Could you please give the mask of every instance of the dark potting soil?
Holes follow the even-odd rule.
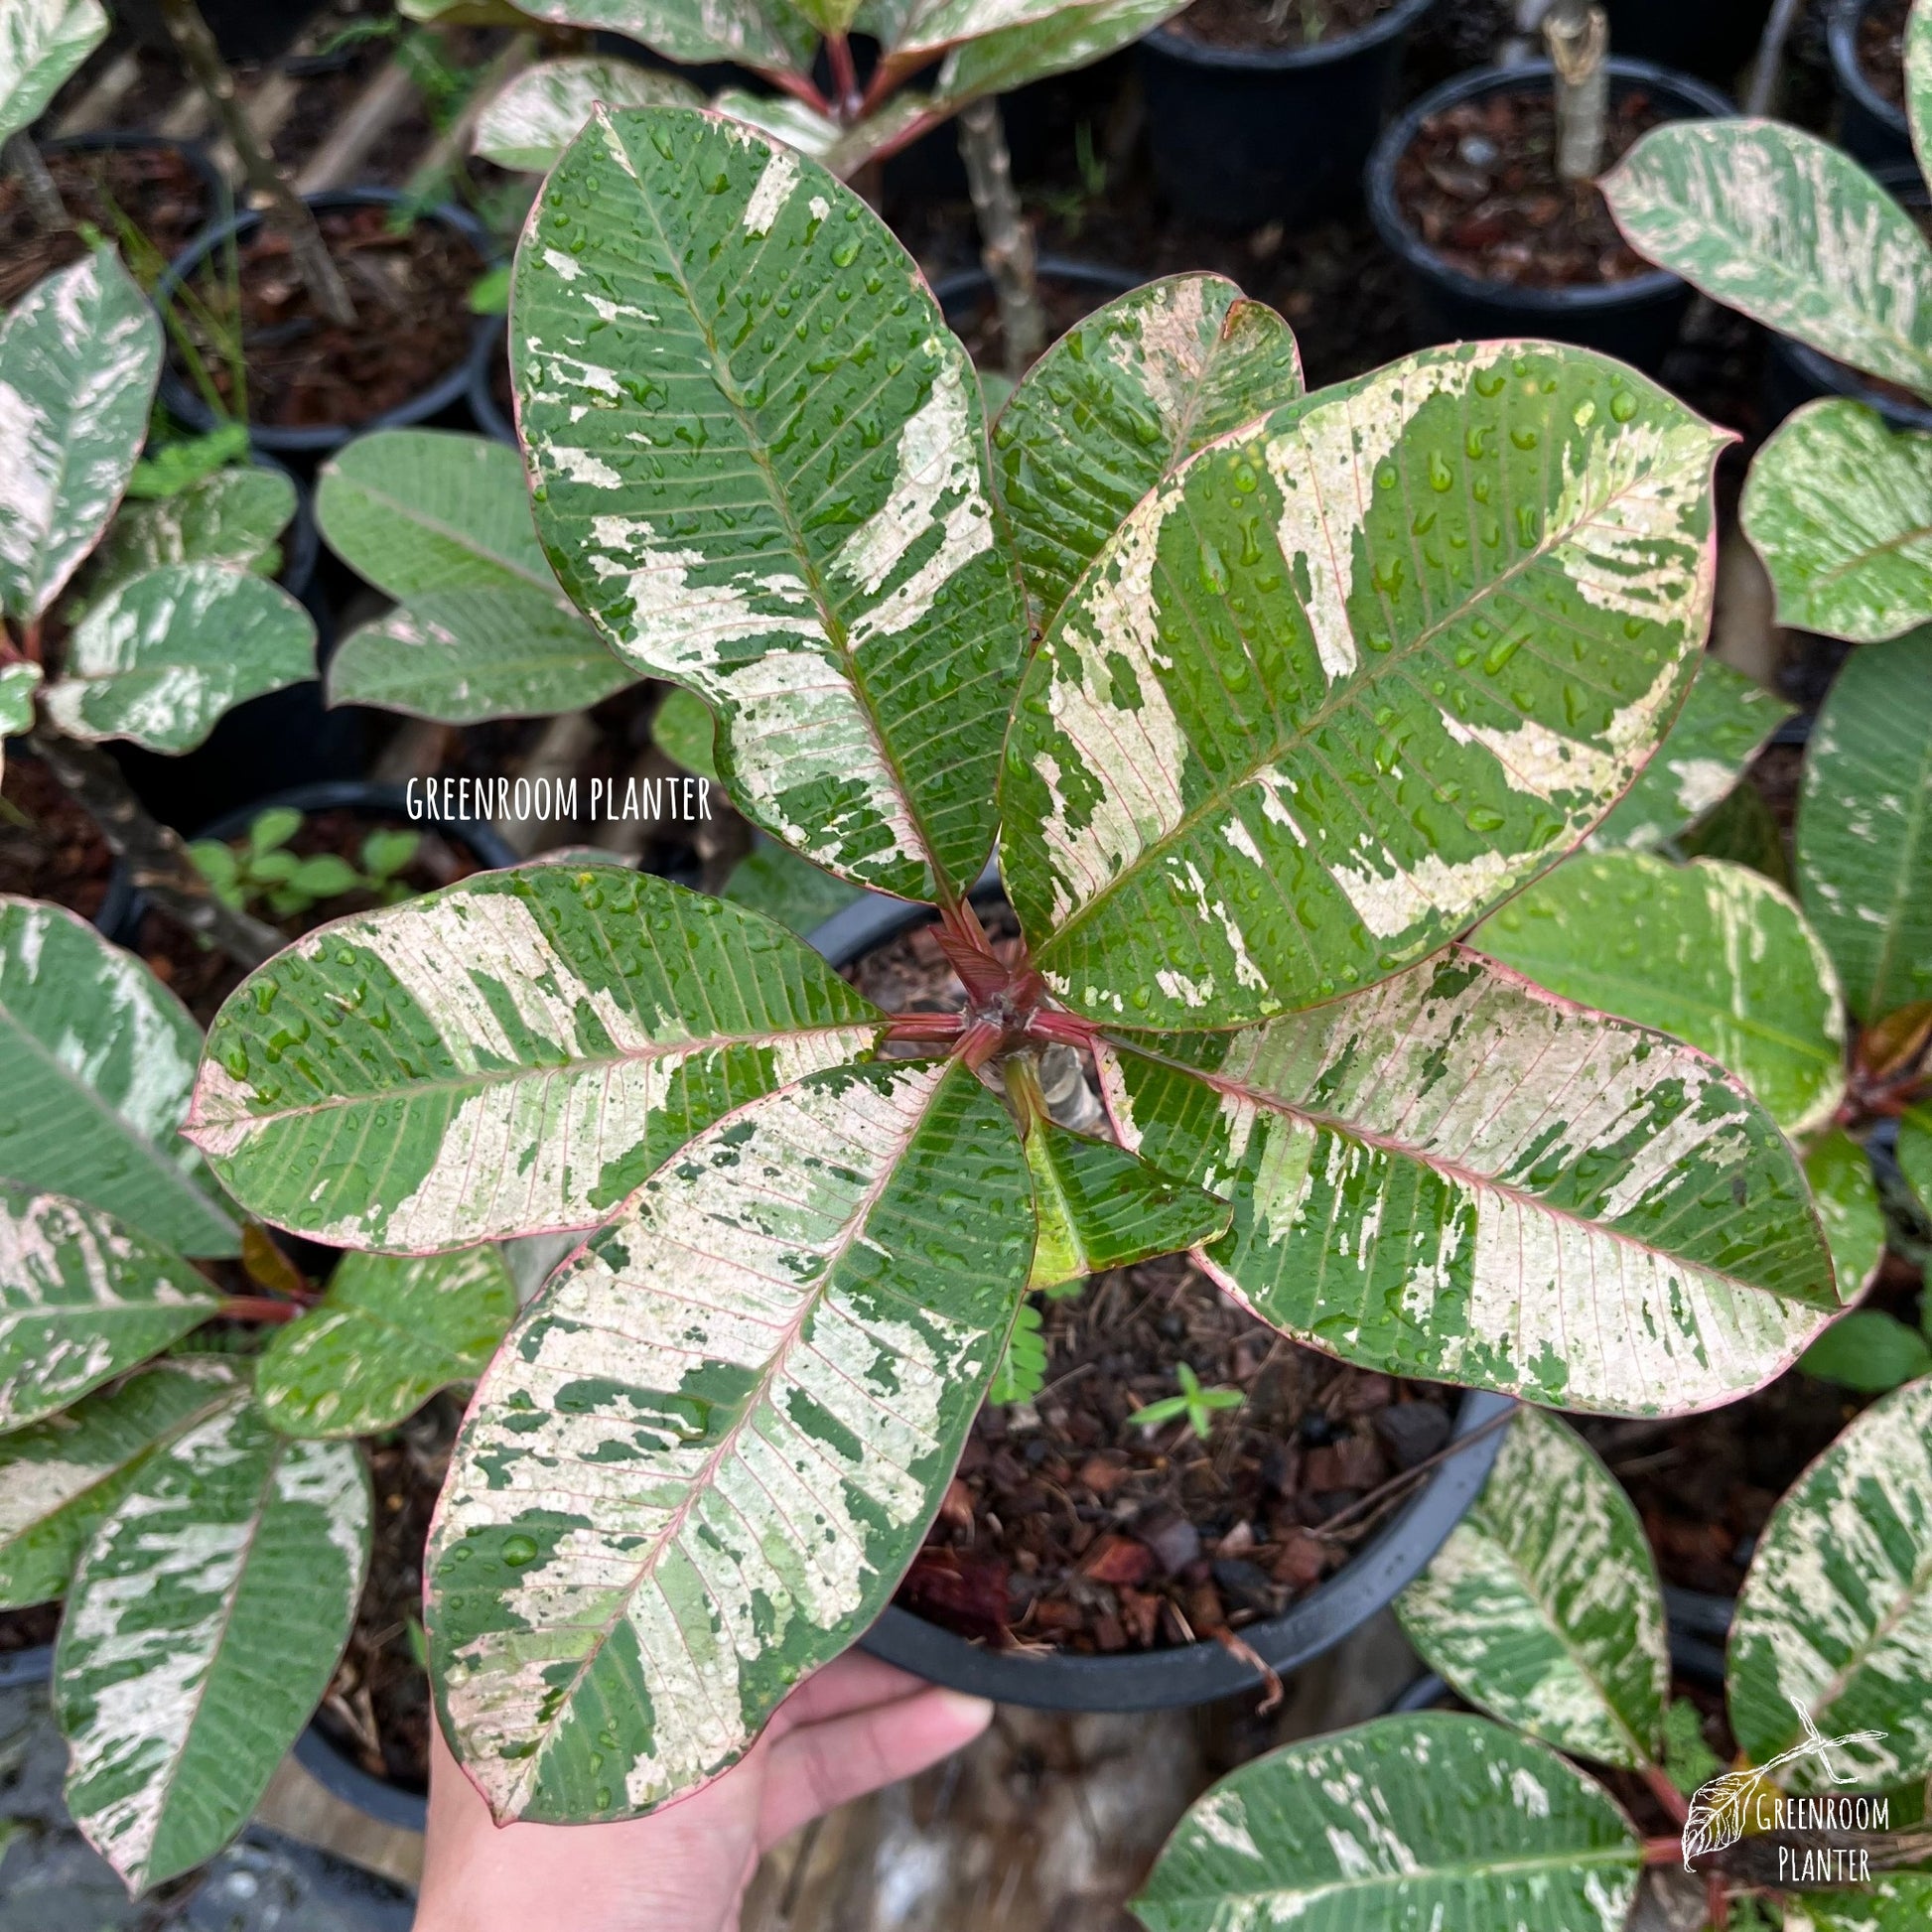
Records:
[[[1874,90],[1887,101],[1900,108],[1904,105],[1903,41],[1911,0],[1878,0],[1863,13],[1858,27],[1856,46],[1859,68]]]
[[[1346,36],[1373,22],[1395,0],[1196,0],[1173,24],[1180,35],[1207,45],[1240,49],[1291,49],[1311,46]]]
[[[1456,104],[1426,119],[1397,166],[1396,191],[1403,213],[1422,239],[1449,265],[1483,281],[1542,288],[1613,283],[1651,272],[1649,265],[1622,239],[1594,183],[1565,183],[1555,172],[1556,129],[1553,100],[1547,92],[1508,90]],[[1646,92],[1634,89],[1612,100],[1606,117],[1605,170],[1662,117]]]
[[[1636,1502],[1665,1584],[1726,1596],[1736,1595],[1761,1529],[1781,1495],[1872,1398],[1792,1371],[1744,1400],[1702,1415],[1668,1421],[1575,1420]]]
[[[91,920],[105,897],[114,858],[89,816],[73,803],[41,761],[22,755],[16,746],[6,759],[4,776],[0,778],[0,894],[51,900]]]
[[[237,257],[249,417],[259,423],[285,429],[360,423],[409,401],[449,373],[467,353],[475,321],[468,306],[469,292],[485,266],[471,242],[429,217],[392,230],[386,207],[361,207],[321,212],[319,224],[359,316],[354,328],[342,328],[320,316],[297,272],[286,238],[264,224],[239,246]],[[231,324],[235,303],[221,250],[194,276],[195,293],[224,327]],[[233,375],[215,344],[199,344],[209,373],[223,400],[233,401]]]
[[[1188,1644],[1275,1614],[1341,1565],[1383,1519],[1382,1506],[1354,1507],[1449,1441],[1452,1396],[1345,1365],[1295,1344],[1228,1300],[1185,1256],[1168,1256],[1091,1279],[1078,1294],[1036,1300],[1048,1360],[1041,1392],[1031,1404],[983,1408],[934,1526],[897,1597],[899,1604],[962,1635],[998,1645],[1038,1645],[1091,1654]],[[886,1011],[959,1010],[965,995],[927,925],[873,950],[846,974]],[[1182,1361],[1204,1388],[1239,1392],[1241,1406],[1214,1408],[1204,1442],[1183,1418],[1150,1430],[1128,1424],[1130,1414],[1177,1393]],[[1010,961],[1019,948],[1018,922],[1003,904],[980,913],[997,953]]]
[[[319,1727],[365,1771],[419,1793],[427,1789],[432,1697],[420,1655],[424,1549],[430,1521],[465,1406],[457,1393],[444,1391],[398,1429],[371,1447],[369,1455],[374,1501],[374,1529],[369,1568],[351,1636],[316,1717]]]
[[[51,152],[43,158],[72,221],[90,223],[109,239],[117,238],[126,223],[161,263],[175,256],[214,215],[207,183],[192,165],[175,149],[157,147]],[[73,228],[51,232],[40,230],[29,211],[17,176],[0,175],[0,308],[8,307],[45,275],[80,259],[87,245]]]
[[[466,850],[426,827],[338,809],[310,814],[285,848],[302,859],[331,853],[358,865],[362,844],[372,831],[385,828],[410,831],[420,836],[416,855],[400,877],[418,894],[468,877],[480,868]],[[202,947],[194,935],[152,907],[142,920],[136,949],[158,976],[175,991],[205,1028],[245,973],[219,950]],[[381,903],[371,894],[359,890],[320,901],[307,911],[276,920],[259,901],[250,901],[247,909],[293,939],[334,919]],[[230,841],[240,850],[243,839]]]
[[[1231,1303],[1183,1256],[1171,1256],[1093,1278],[1079,1294],[1040,1303],[1047,1380],[1032,1405],[987,1406],[977,1419],[935,1525],[897,1597],[900,1604],[971,1639],[1091,1654],[1153,1649],[1210,1639],[1281,1611],[1331,1573],[1379,1526],[1382,1512],[1353,1506],[1448,1443],[1451,1419],[1445,1394],[1332,1361],[1298,1346]],[[1152,1429],[1130,1424],[1130,1415],[1176,1392],[1179,1362],[1192,1367],[1202,1388],[1238,1392],[1241,1406],[1215,1409],[1204,1441],[1184,1417]]]

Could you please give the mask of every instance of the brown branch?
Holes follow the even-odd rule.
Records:
[[[89,814],[113,853],[126,865],[133,883],[165,913],[217,947],[238,965],[252,970],[288,944],[277,930],[215,898],[178,834],[149,815],[111,758],[94,747],[80,744],[39,725],[29,741],[66,791]]]
[[[242,164],[250,188],[262,202],[266,218],[287,237],[298,273],[313,300],[332,324],[352,328],[357,318],[345,285],[331,256],[315,217],[255,131],[237,97],[234,82],[195,0],[159,0],[165,24],[185,67],[209,103]]]
[[[1587,0],[1558,0],[1544,20],[1543,31],[1555,70],[1558,174],[1566,181],[1592,181],[1600,169],[1604,145],[1608,90],[1608,27],[1603,9]]]
[[[997,102],[990,96],[971,102],[959,112],[959,144],[982,236],[982,260],[995,286],[1005,345],[1006,372],[1017,382],[1046,345],[1045,320],[1038,296],[1034,238],[1013,185],[1010,160]]]
[[[225,1317],[268,1323],[280,1323],[290,1321],[304,1311],[301,1306],[267,1297],[229,1297],[222,1302],[218,1312]]]

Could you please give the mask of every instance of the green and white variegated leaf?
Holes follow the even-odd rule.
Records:
[[[847,180],[868,161],[899,145],[932,108],[930,98],[915,89],[903,89],[891,95],[874,113],[846,126],[791,96],[759,95],[738,87],[721,90],[709,103],[714,111],[774,138],[820,163],[841,180]]]
[[[994,839],[997,760],[1025,645],[1020,586],[991,491],[978,381],[912,263],[875,212],[818,166],[732,123],[671,108],[600,113],[559,163],[516,257],[512,357],[542,538],[565,587],[626,663],[692,688],[718,715],[720,771],[740,811],[793,849],[857,884],[927,898],[975,879]]]
[[[710,104],[714,111],[769,137],[826,166],[843,133],[840,123],[793,96],[763,96],[739,87],[720,90]]]
[[[42,617],[92,547],[119,500],[144,440],[161,358],[161,326],[151,306],[110,248],[104,248],[36,284],[0,324],[0,615],[28,623]]]
[[[295,1442],[275,1434],[244,1393],[147,1458],[82,1557],[72,1585],[56,1654],[55,1707],[71,1751],[65,1796],[76,1826],[136,1892],[207,1861],[247,1821],[278,1763],[305,1727],[346,1641],[366,1567],[371,1515],[367,1476],[351,1445]]]
[[[286,473],[265,467],[241,466],[213,471],[167,498],[124,503],[86,569],[85,594],[90,606],[135,577],[161,566],[189,563],[220,564],[270,575],[280,564],[279,536],[297,509],[295,485]]]
[[[1019,1139],[1002,1104],[958,1063],[897,1061],[817,1073],[719,1122],[684,1149],[556,1277],[516,1326],[483,1379],[459,1444],[430,1543],[429,1631],[445,1730],[497,1816],[577,1822],[636,1815],[693,1787],[738,1759],[796,1678],[839,1652],[878,1615],[919,1546],[1004,1348],[1026,1282],[1034,1226]]]
[[[377,1434],[404,1421],[441,1388],[478,1379],[518,1310],[517,1291],[497,1247],[488,1244],[448,1255],[423,1257],[349,1254],[336,1268],[322,1303],[277,1331],[259,1360],[256,1376],[257,1403],[273,1425],[287,1435],[311,1438],[347,1438]]]
[[[50,1416],[104,1382],[149,1359],[219,1311],[222,1298],[188,1262],[99,1210],[76,1201],[0,1182],[0,1432],[20,1428]]]
[[[995,472],[1037,622],[1054,619],[1078,579],[1143,496],[1209,441],[1304,393],[1298,346],[1287,324],[1266,305],[1245,299],[1234,284],[1214,274],[1186,274],[1150,283],[1106,305],[1072,329],[1029,372],[1001,413],[994,437]]]
[[[89,1202],[156,1240],[190,1255],[230,1256],[239,1251],[239,1229],[193,1177],[202,1164],[180,1134],[195,1081],[201,1032],[179,1000],[137,958],[107,943],[92,926],[64,908],[36,900],[0,897],[0,1178]]]
[[[1705,1051],[1738,1077],[1789,1135],[1799,1136],[1829,1122],[1845,1092],[1845,1033],[1840,986],[1829,955],[1792,898],[1758,873],[1725,861],[1701,859],[1683,867],[1644,851],[1580,853],[1539,880],[1476,928],[1468,943],[1557,995],[1674,1035]]]
[[[1569,1754],[1634,1769],[1660,1762],[1671,1667],[1661,1587],[1640,1517],[1620,1485],[1577,1432],[1558,1419],[1529,1408],[1516,1414],[1482,1492],[1423,1574],[1395,1602],[1405,1632],[1426,1662],[1469,1703]]]
[[[9,0],[0,10],[0,142],[8,139],[37,121],[57,92],[106,35],[110,21],[97,0]]]
[[[555,596],[522,586],[490,586],[423,592],[347,635],[328,662],[327,681],[330,705],[360,704],[448,723],[545,716],[585,709],[636,682],[634,673],[610,653],[593,629]]]
[[[1596,1782],[1547,1748],[1477,1717],[1430,1712],[1380,1720],[1274,1751],[1224,1777],[1184,1815],[1131,1908],[1150,1932],[1245,1932],[1293,1923],[1299,1932],[1359,1932],[1368,1927],[1424,1932],[1620,1932],[1637,1889],[1642,1847],[1628,1819]]]
[[[1932,173],[1932,19],[1924,5],[1914,5],[1909,12],[1904,36],[1903,57],[1906,107],[1913,145],[1922,174]]]
[[[1801,902],[1836,963],[1854,1016],[1871,1023],[1906,1005],[1932,998],[1932,625],[1896,639],[1860,647],[1844,663],[1820,711],[1807,751],[1796,827],[1797,874]]]
[[[1841,1128],[1834,1128],[1816,1141],[1804,1155],[1804,1169],[1832,1256],[1840,1301],[1850,1304],[1871,1284],[1882,1258],[1886,1232],[1883,1212],[1865,1149]]]
[[[489,589],[541,593],[565,609],[565,601],[536,536],[522,465],[515,450],[481,436],[417,429],[378,431],[350,443],[322,468],[316,495],[316,519],[327,542],[358,575],[392,598],[405,601],[422,593]]]
[[[1202,451],[1138,505],[1064,605],[1027,671],[1000,784],[1004,881],[1049,985],[1080,1012],[1139,1028],[1234,1025],[1349,992],[1439,948],[1583,838],[1623,790],[1674,718],[1702,650],[1713,587],[1711,471],[1722,436],[1630,369],[1589,352],[1534,343],[1436,348],[1287,407]]]
[[[617,865],[531,867],[480,876],[377,912],[339,920],[300,939],[238,987],[212,1024],[188,1130],[235,1196],[263,1218],[345,1247],[396,1251],[450,1250],[506,1234],[596,1225],[689,1138],[732,1108],[809,1072],[862,1057],[876,1044],[886,1019],[788,932],[751,913]],[[362,1153],[369,1134],[379,1133],[385,1158],[373,1164]]]
[[[1932,395],[1932,255],[1912,216],[1850,156],[1815,135],[1770,120],[1725,119],[1674,122],[1650,130],[1601,182],[1611,211],[1632,247],[1717,300],[1853,367]]]
[[[930,53],[1044,20],[1055,11],[1055,0],[909,0],[896,10],[897,21],[888,49],[897,58]]]
[[[1874,409],[1846,400],[1821,400],[1801,408],[1782,423],[1753,460],[1741,502],[1740,523],[1773,580],[1778,622],[1856,641],[1882,640],[1932,619],[1932,435],[1891,431]]]
[[[991,93],[1004,93],[1046,76],[1086,67],[1139,40],[1180,9],[1175,0],[1096,0],[1092,5],[1063,5],[1045,17],[1014,28],[996,31],[955,47],[940,66],[936,94],[943,103],[956,106]]]
[[[35,695],[44,677],[41,666],[30,661],[0,665],[0,742],[8,736],[24,734],[33,728],[35,716]],[[0,771],[4,771],[4,744],[0,743]]]
[[[1591,849],[1652,848],[1688,829],[1730,794],[1755,754],[1792,710],[1753,680],[1711,655],[1702,657],[1684,707],[1647,766],[1587,842]]]
[[[1101,1063],[1111,1111],[1124,1139],[1160,1169],[1233,1199],[1232,1229],[1201,1254],[1210,1271],[1273,1326],[1341,1357],[1403,1375],[1489,1387],[1565,1408],[1629,1414],[1686,1413],[1749,1391],[1792,1360],[1837,1307],[1829,1260],[1796,1158],[1766,1112],[1705,1056],[1651,1032],[1556,999],[1469,954],[1453,953],[1344,1001],[1238,1033],[1166,1035],[1108,1049]]]
[[[589,118],[596,103],[634,107],[657,104],[702,106],[703,95],[683,78],[616,57],[586,56],[545,61],[511,77],[485,105],[477,123],[473,146],[475,153],[510,171],[546,173]]]
[[[160,566],[123,583],[92,607],[69,635],[59,674],[45,689],[43,700],[52,722],[71,737],[87,741],[126,739],[155,752],[184,753],[203,743],[222,716],[235,705],[315,676],[316,625],[308,611],[277,584],[222,564],[199,562]]]
[[[1849,1890],[1800,1893],[1782,1899],[1783,1932],[1918,1932],[1932,1920],[1932,1873],[1908,1871],[1874,1871],[1869,1879]]]
[[[1797,1791],[1829,1790],[1834,1775],[1870,1790],[1932,1773],[1932,1377],[1896,1389],[1856,1418],[1785,1495],[1764,1528],[1738,1597],[1728,1643],[1725,1687],[1732,1729],[1740,1748],[1778,1783]],[[1796,1703],[1828,1739],[1876,1733],[1835,1745],[1826,1759],[1812,1752],[1773,1762],[1805,1741]]]
[[[804,937],[858,896],[854,890],[761,834],[755,835],[753,850],[733,871],[722,897],[771,919]]]
[[[144,1457],[228,1400],[236,1385],[231,1369],[213,1357],[163,1361],[43,1421],[0,1440],[0,1607],[13,1608],[55,1599],[65,1593],[81,1553],[134,1478]]]
[[[1025,1150],[1032,1180],[1037,1235],[1029,1289],[1044,1289],[1153,1257],[1185,1250],[1218,1237],[1228,1227],[1231,1211],[1225,1200],[1160,1173],[1126,1149],[1035,1119],[1025,1134]]]
[[[613,32],[635,41],[672,60],[683,64],[731,63],[772,72],[807,73],[817,39],[803,15],[784,0],[516,0],[519,12],[539,20]]]

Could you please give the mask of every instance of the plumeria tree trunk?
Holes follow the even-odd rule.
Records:
[[[1603,9],[1585,0],[1557,0],[1544,19],[1543,31],[1556,71],[1557,160],[1560,177],[1573,182],[1593,180],[1602,166],[1608,86],[1608,27]]]
[[[232,78],[195,0],[159,0],[171,39],[194,79],[205,93],[243,166],[250,190],[263,202],[269,220],[288,237],[297,270],[312,298],[331,322],[351,327],[356,319],[354,306],[313,215],[257,134],[238,100]]]
[[[982,237],[982,260],[994,284],[1001,318],[1007,373],[1017,382],[1045,345],[1045,324],[1038,294],[1034,238],[1013,184],[1010,159],[997,102],[991,96],[972,102],[958,113],[959,142]]]

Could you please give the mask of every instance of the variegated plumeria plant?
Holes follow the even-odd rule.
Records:
[[[678,63],[748,66],[780,91],[770,96],[735,87],[720,90],[710,105],[817,160],[843,180],[958,116],[960,154],[982,232],[982,257],[999,301],[1007,377],[1017,381],[1046,343],[1031,230],[1016,192],[996,95],[1085,66],[1135,42],[1187,3],[1181,0],[519,0],[514,12],[564,26],[614,30]],[[547,172],[599,101],[612,106],[702,105],[700,91],[675,75],[618,58],[579,55],[541,63],[509,79],[481,112],[475,151],[506,168]],[[862,81],[852,35],[873,45],[873,61]],[[421,0],[425,13],[447,12],[438,0]],[[937,62],[930,85],[910,84]]]
[[[1856,370],[1932,403],[1932,249],[1912,214],[1845,153],[1809,133],[1765,119],[1677,122],[1646,134],[1602,184],[1612,212],[1631,246],[1723,303]],[[1830,399],[1804,405],[1777,429],[1753,461],[1741,510],[1741,525],[1771,574],[1781,622],[1862,644],[1892,638],[1932,620],[1932,435],[1891,429],[1863,403]],[[1907,106],[1921,169],[1932,159],[1932,4],[1914,0],[1906,33]],[[1917,955],[1921,998],[1932,984],[1923,947]]]
[[[268,578],[281,561],[275,541],[295,510],[294,487],[282,474],[240,468],[196,478],[165,498],[121,505],[147,434],[162,354],[162,325],[110,246],[35,285],[0,324],[0,740],[32,734],[59,779],[93,813],[105,837],[159,902],[248,965],[268,956],[274,937],[211,897],[175,836],[149,818],[111,760],[88,748],[115,738],[168,754],[194,750],[233,704],[313,675],[315,629],[305,610]],[[96,0],[0,0],[0,137],[20,138],[108,30]],[[66,634],[50,683],[47,622],[56,614]],[[55,609],[84,564],[74,595]]]
[[[617,33],[672,63],[748,68],[778,90],[774,96],[729,86],[709,105],[809,155],[843,178],[896,152],[975,102],[1092,63],[1133,43],[1184,5],[1187,0],[515,0],[496,9],[508,18]],[[613,55],[572,55],[540,62],[509,79],[483,108],[476,133],[476,152],[510,170],[546,173],[600,101],[613,107],[704,104],[699,88],[679,76]],[[471,1],[416,0],[404,9],[419,18],[444,18]],[[854,33],[877,45],[876,63],[862,85],[851,42]],[[937,62],[930,85],[911,84]]]
[[[1851,1093],[1840,1114],[1856,1126],[1896,1117],[1898,1166],[1921,1206],[1932,1206],[1932,1082],[1925,1056],[1932,1026],[1932,434],[1891,428],[1866,404],[1829,398],[1800,407],[1766,442],[1753,462],[1741,504],[1741,526],[1770,573],[1780,621],[1858,645],[1817,725],[1808,760],[1796,861],[1803,908],[1837,967],[1857,1034]],[[1849,157],[1812,135],[1768,120],[1722,120],[1653,129],[1603,183],[1612,211],[1632,246],[1719,300],[1858,370],[1932,402],[1932,250],[1914,217]],[[1907,109],[1921,169],[1932,159],[1932,5],[1914,0],[1905,36]]]
[[[1588,352],[1531,342],[1438,349],[1311,397],[1282,320],[1211,275],[1156,283],[1089,319],[1040,360],[987,439],[978,382],[910,262],[867,206],[815,163],[720,117],[663,107],[598,111],[545,183],[513,270],[511,351],[538,537],[563,590],[622,665],[688,687],[714,713],[718,771],[753,824],[842,881],[932,906],[965,1013],[887,1016],[770,920],[611,865],[533,864],[320,929],[243,983],[212,1027],[187,1133],[241,1203],[274,1223],[362,1251],[439,1252],[525,1231],[589,1230],[498,1352],[465,1424],[431,1540],[428,1633],[443,1727],[499,1816],[580,1821],[644,1813],[733,1763],[790,1685],[865,1629],[917,1550],[1030,1289],[1181,1247],[1283,1331],[1363,1363],[1593,1409],[1659,1413],[1724,1401],[1787,1364],[1838,1305],[1804,1174],[1769,1112],[1701,1052],[1539,991],[1456,941],[1596,828],[1684,705],[1710,617],[1714,431],[1637,374]],[[1041,1105],[1036,1061],[1052,1045],[1092,1055],[1120,1144],[1057,1127]],[[995,845],[1025,942],[1012,963],[990,946],[970,897]]]
[[[394,1428],[449,1382],[473,1381],[504,1333],[517,1302],[506,1264],[493,1246],[429,1258],[345,1256],[317,1298],[253,1227],[242,1226],[180,1132],[201,1052],[200,1029],[154,973],[63,907],[0,897],[0,1609],[67,1598],[55,1662],[55,1710],[71,1749],[67,1799],[76,1823],[137,1891],[208,1859],[243,1825],[324,1693],[348,1635],[368,1559],[372,1517],[364,1462],[352,1440]],[[229,1266],[236,1256],[271,1294],[254,1295]]]
[[[1673,1708],[1665,1604],[1641,1521],[1616,1479],[1572,1428],[1535,1408],[1518,1413],[1479,1500],[1396,1606],[1410,1640],[1449,1687],[1486,1717],[1433,1713],[1390,1717],[1277,1751],[1239,1769],[1200,1799],[1175,1831],[1133,1909],[1151,1932],[1219,1932],[1292,1922],[1312,1932],[1398,1922],[1445,1932],[1491,1932],[1500,1925],[1615,1931],[1629,1920],[1644,1864],[1685,1863],[1704,1877],[1713,1928],[1775,1901],[1787,1932],[1915,1932],[1932,1918],[1932,1834],[1922,1828],[1932,1767],[1932,1378],[1903,1387],[1866,1411],[1807,1469],[1773,1512],[1753,1553],[1729,1633],[1725,1690],[1738,1759],[1725,1767]],[[1641,1776],[1680,1831],[1646,1841],[1618,1802],[1571,1758]],[[1836,1800],[1833,1812],[1777,1808],[1788,1797]]]

